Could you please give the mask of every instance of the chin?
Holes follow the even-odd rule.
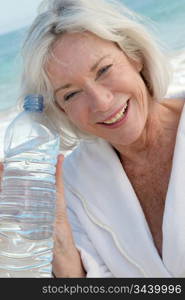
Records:
[[[133,144],[138,141],[139,137],[140,138],[143,131],[144,130],[137,131],[137,132],[130,134],[132,133],[128,134],[123,134],[118,137],[118,136],[111,139],[110,137],[105,140],[107,140],[112,144],[124,146],[128,146]]]

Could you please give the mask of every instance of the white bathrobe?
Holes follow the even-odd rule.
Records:
[[[69,218],[71,223],[76,246],[80,252],[84,267],[87,272],[87,277],[185,277],[185,109],[184,107],[181,117],[178,129],[172,167],[171,175],[166,198],[162,229],[163,233],[162,260],[155,247],[151,233],[138,199],[132,186],[112,146],[107,142],[99,138],[90,142],[84,141],[69,155],[65,159],[63,166],[63,175],[65,187],[65,197],[67,202]]]

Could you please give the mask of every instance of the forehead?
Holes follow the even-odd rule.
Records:
[[[71,56],[74,56],[75,54],[79,54],[83,53],[85,55],[97,55],[100,51],[102,52],[107,50],[108,49],[114,48],[114,43],[101,38],[92,33],[88,32],[83,32],[85,33],[77,33],[65,34],[54,44],[53,49],[53,53],[57,56],[63,56],[63,58],[65,54],[65,59],[71,59]]]
[[[100,58],[105,55],[109,55],[117,49],[118,50],[114,43],[110,41],[105,40],[93,34],[88,32],[82,33],[73,33],[69,34],[69,33],[63,35],[57,40],[53,46],[52,50],[52,54],[47,65],[47,69],[50,75],[54,73],[62,72],[66,72],[70,70],[75,72],[77,70],[84,68],[84,70],[91,67],[94,62]]]

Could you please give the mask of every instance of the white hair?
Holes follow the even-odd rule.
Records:
[[[54,92],[48,77],[45,67],[51,55],[52,48],[55,42],[60,38],[63,33],[87,32],[91,32],[104,39],[117,43],[127,56],[132,59],[138,61],[142,61],[143,67],[141,75],[150,93],[154,99],[159,101],[166,94],[169,83],[169,67],[164,56],[154,40],[142,24],[142,18],[135,13],[131,11],[118,1],[112,0],[46,0],[41,3],[38,15],[30,28],[23,46],[23,71],[20,97],[18,102],[18,106],[22,105],[24,97],[30,93],[38,93],[44,96],[46,108],[45,112],[53,122],[61,136],[61,146],[63,150],[70,150],[78,143],[80,139],[91,139],[95,137],[79,130],[75,125],[71,123],[65,114],[57,106],[55,102]]]

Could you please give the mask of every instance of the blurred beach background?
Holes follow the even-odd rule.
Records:
[[[16,102],[19,94],[22,63],[21,60],[21,47],[29,26],[35,17],[38,5],[41,3],[41,0],[34,0],[30,1],[24,0],[20,0],[4,2],[4,0],[0,0],[0,5],[1,9],[0,14],[0,160],[3,159],[3,144],[4,134],[7,126],[17,113]],[[180,96],[185,95],[185,10],[185,0],[119,0],[130,8],[147,18],[147,25],[154,34],[162,43],[165,49],[166,55],[169,55],[170,60],[174,73],[173,79],[169,91],[169,96],[173,95]]]

